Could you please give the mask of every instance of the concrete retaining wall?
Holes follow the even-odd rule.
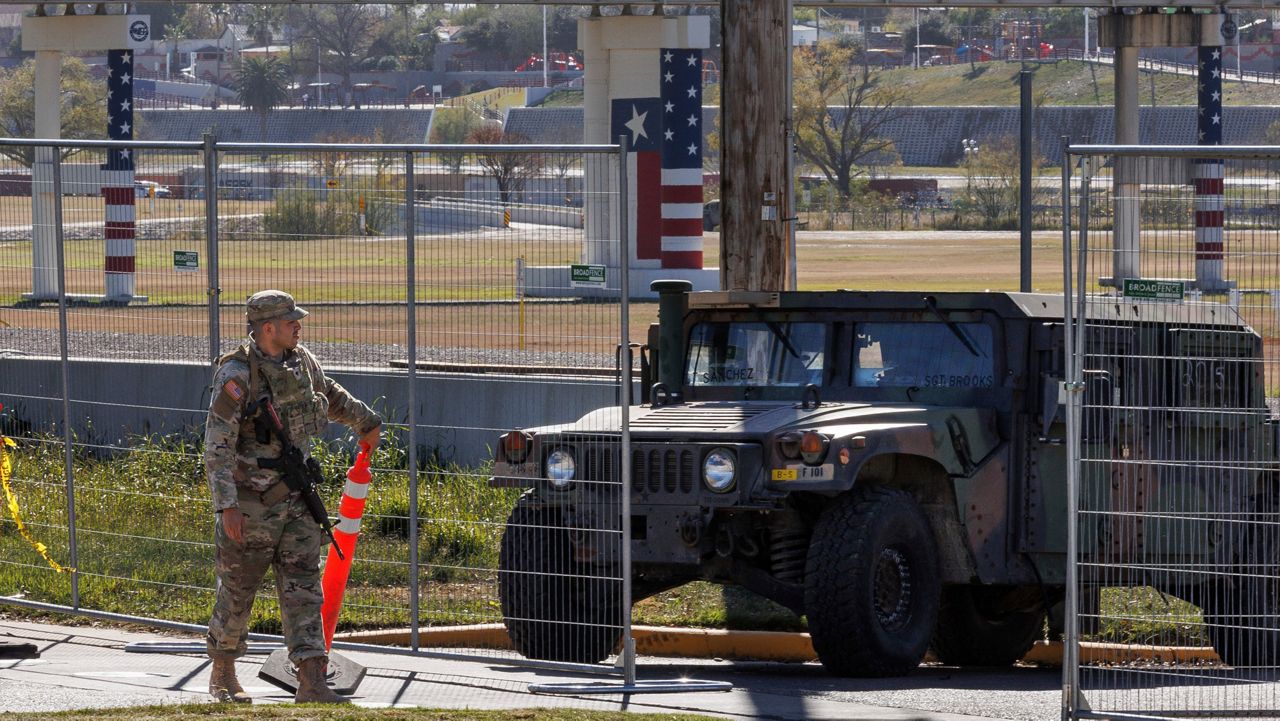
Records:
[[[572,421],[594,409],[617,402],[615,386],[606,378],[522,375],[418,373],[416,392],[420,451],[443,461],[472,467],[491,459],[491,446],[499,434],[513,428]],[[129,445],[131,436],[154,434],[201,435],[209,401],[210,366],[204,364],[92,359],[70,360],[71,426],[79,442]],[[62,433],[62,416],[60,359],[47,357],[0,357],[0,399],[6,413],[37,432]],[[392,423],[407,423],[408,376],[405,370],[347,368],[329,370],[329,375],[362,400],[369,402]],[[347,429],[331,424],[327,437],[340,438]]]

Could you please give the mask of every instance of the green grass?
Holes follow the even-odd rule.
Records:
[[[76,525],[81,604],[92,609],[204,624],[213,602],[212,523],[199,448],[177,440],[137,439],[133,449],[108,460],[85,456],[74,459]],[[502,526],[519,490],[488,488],[485,470],[427,465],[419,472],[421,522],[419,547],[425,595],[440,595],[439,583],[451,590],[446,603],[426,604],[421,621],[432,625],[496,620],[492,582]],[[344,609],[344,628],[402,626],[408,624],[408,485],[403,450],[384,444],[375,456],[376,488],[369,498]],[[13,488],[32,538],[47,545],[58,564],[71,565],[60,447],[54,442],[25,441],[14,457]],[[54,573],[20,535],[6,511],[0,532],[0,595],[22,594],[30,600],[69,605],[69,575]],[[280,630],[272,583],[268,577],[253,615],[252,629],[268,633]],[[333,474],[350,464],[350,456],[317,444],[314,453]],[[342,483],[333,477],[323,490],[328,509],[336,509]]]
[[[1084,635],[1085,640],[1091,640],[1140,645],[1200,647],[1211,645],[1203,625],[1203,617],[1197,607],[1180,599],[1164,594],[1151,587],[1103,588],[1101,599],[1101,620],[1097,633]]]
[[[284,704],[246,706],[219,704],[188,704],[79,710],[54,713],[8,713],[3,716],[8,721],[31,721],[50,719],[118,719],[130,721],[186,721],[192,719],[215,719],[232,718],[248,721],[286,720],[291,721],[584,721],[701,721],[712,717],[684,713],[674,714],[661,713],[649,714],[624,711],[591,711],[568,708],[485,710],[371,708]]]
[[[212,524],[199,447],[177,439],[137,438],[132,449],[107,460],[82,456],[74,460],[80,602],[85,608],[197,624],[206,624],[213,599]],[[498,549],[504,522],[521,490],[488,488],[486,468],[469,469],[426,463],[420,473],[421,623],[426,626],[501,622],[495,586]],[[374,457],[375,474],[338,630],[395,628],[409,626],[408,565],[409,494],[404,449],[385,443]],[[741,588],[695,581],[637,603],[633,622],[646,625],[786,631],[805,631],[805,621],[782,607]],[[1208,644],[1197,607],[1145,587],[1103,589],[1102,622],[1086,640],[1141,644],[1199,646]],[[47,545],[54,560],[70,566],[62,447],[53,439],[26,439],[14,455],[13,489],[32,538]],[[20,594],[30,600],[69,605],[69,575],[54,573],[18,533],[6,510],[0,526],[0,595]],[[313,452],[332,476],[323,491],[328,509],[335,509],[341,487],[336,470],[350,465],[349,446],[316,444]],[[254,606],[252,632],[280,633],[279,615],[270,573]],[[6,608],[9,614],[43,618],[45,613]]]
[[[559,89],[554,91],[543,100],[540,104],[541,107],[579,107],[583,105],[583,90]]]
[[[977,64],[973,70],[967,64],[916,69],[900,68],[879,73],[885,85],[902,88],[911,105],[971,106],[976,105],[1018,105],[1020,101],[1019,73],[1024,68],[1022,63],[990,62]],[[1111,66],[1064,60],[1044,63],[1027,63],[1025,67],[1033,72],[1033,85],[1036,103],[1046,105],[1114,105],[1114,72]],[[1139,79],[1140,102],[1143,106],[1152,104],[1153,77],[1155,105],[1196,105],[1196,82],[1193,76],[1158,73],[1153,75],[1142,73]],[[1280,86],[1224,82],[1224,105],[1270,105],[1280,103]]]

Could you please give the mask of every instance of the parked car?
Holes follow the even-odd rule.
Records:
[[[717,229],[721,223],[720,199],[715,199],[705,203],[703,213],[703,227],[704,231],[711,231]]]
[[[135,197],[147,197],[168,198],[173,195],[168,187],[152,181],[134,180]]]

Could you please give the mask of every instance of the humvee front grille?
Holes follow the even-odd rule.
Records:
[[[631,479],[633,492],[649,494],[692,494],[698,488],[697,451],[695,447],[669,445],[638,444],[631,448]],[[576,446],[580,479],[598,484],[620,484],[619,448],[616,443],[574,438],[569,445]]]
[[[609,444],[602,446],[587,446],[582,453],[582,461],[583,465],[581,478],[601,483],[609,484],[618,483],[620,479],[617,467],[618,446],[614,444]]]
[[[694,450],[686,448],[660,447],[642,448],[632,451],[632,484],[635,491],[648,493],[689,494],[694,490],[696,477],[696,463]]]

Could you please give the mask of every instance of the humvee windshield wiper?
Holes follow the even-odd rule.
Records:
[[[945,316],[936,306],[936,299],[932,296],[925,296],[924,301],[926,306],[939,320],[943,322],[946,326],[966,348],[970,353],[976,357],[981,357],[982,354],[977,346],[959,324]]]
[[[790,340],[787,334],[782,329],[779,323],[775,322],[767,322],[766,324],[769,329],[779,340],[787,351],[795,358],[801,358],[801,355]]]

